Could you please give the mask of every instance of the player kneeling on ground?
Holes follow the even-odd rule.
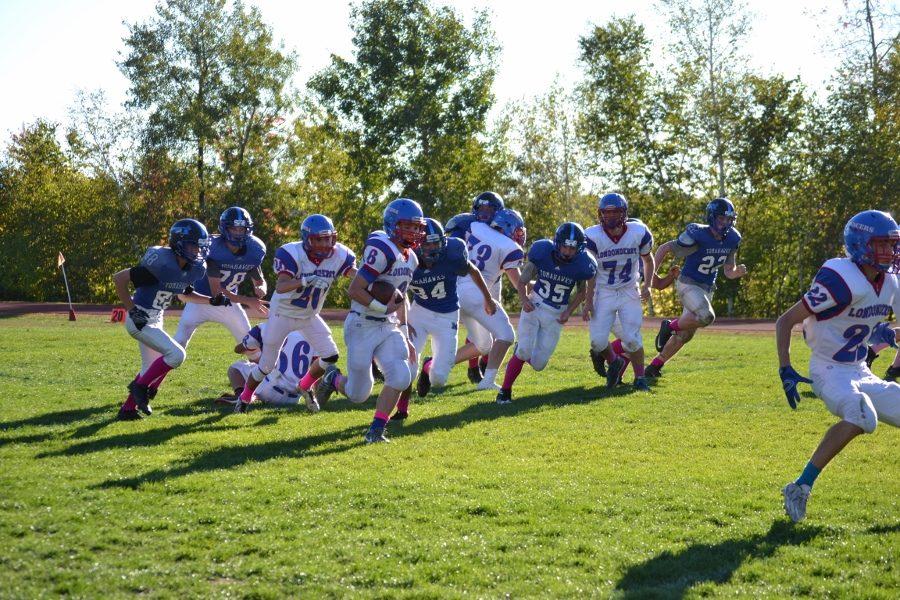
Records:
[[[315,385],[315,397],[322,405],[336,389],[354,403],[362,403],[368,399],[373,387],[372,360],[376,359],[384,375],[384,385],[378,397],[373,421],[365,437],[366,443],[386,442],[385,427],[402,391],[409,387],[415,374],[417,362],[415,351],[408,338],[406,290],[418,265],[415,249],[423,241],[426,222],[421,207],[412,200],[400,198],[389,203],[383,214],[383,231],[375,231],[368,237],[363,254],[363,264],[348,288],[348,294],[352,300],[350,311],[344,323],[344,337],[347,350],[347,376],[343,376],[335,366],[331,366]],[[377,298],[384,291],[389,292],[387,297]]]
[[[264,403],[276,406],[294,406],[299,404],[301,396],[300,382],[316,358],[311,355],[311,347],[299,331],[289,333],[279,353],[276,369],[270,372],[255,389],[255,397]],[[264,333],[267,323],[261,323],[251,329],[242,342],[235,347],[235,352],[258,356],[263,346]],[[251,363],[240,359],[230,366],[228,372],[229,381],[239,395],[254,366],[251,357]],[[311,413],[315,411],[307,406]]]
[[[206,229],[198,220],[182,219],[173,224],[169,232],[169,247],[150,247],[137,266],[117,272],[113,277],[117,293],[128,312],[125,324],[126,331],[138,341],[142,362],[141,372],[128,386],[129,396],[120,409],[118,419],[131,420],[142,418],[138,410],[148,415],[152,413],[150,403],[168,372],[182,364],[186,357],[186,351],[163,328],[163,313],[176,295],[182,302],[219,305],[225,301],[221,293],[214,298],[196,293],[190,285],[205,274],[205,258],[209,250],[210,240]],[[135,286],[134,297],[129,294],[129,282]]]
[[[900,271],[900,228],[888,213],[870,210],[855,215],[844,228],[844,240],[848,258],[833,258],[825,262],[802,299],[780,316],[776,324],[776,342],[780,367],[779,374],[789,406],[795,409],[800,398],[797,386],[800,382],[811,383],[814,391],[825,403],[829,411],[842,419],[828,430],[798,479],[783,487],[784,508],[791,520],[797,522],[803,519],[813,484],[822,469],[856,436],[874,431],[879,420],[900,427],[900,384],[882,381],[866,367],[867,342],[873,329],[881,329],[880,338],[887,339],[894,337],[894,332],[882,322],[892,309],[900,315],[900,293],[897,275]],[[811,380],[799,375],[790,364],[791,329],[801,321],[804,325],[804,339],[812,351],[809,369]]]
[[[593,278],[597,272],[596,260],[585,251],[585,233],[578,223],[566,222],[559,226],[552,241],[545,239],[536,241],[530,249],[518,283],[517,288],[522,307],[517,334],[518,340],[512,357],[507,365],[503,384],[496,398],[497,404],[509,404],[512,399],[512,386],[526,362],[537,371],[543,371],[559,341],[563,326],[585,297],[585,282]],[[527,285],[533,280],[537,280],[529,297],[527,290]],[[576,288],[576,294],[570,297],[571,291]]]

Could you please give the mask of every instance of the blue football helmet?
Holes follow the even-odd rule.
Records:
[[[497,212],[490,224],[491,227],[500,231],[523,247],[526,242],[527,234],[524,220],[518,211],[511,209],[504,209]]]
[[[398,198],[389,203],[383,212],[383,228],[387,235],[398,245],[405,248],[416,248],[423,240],[426,221],[421,206],[413,200],[404,198]]]
[[[556,259],[565,262],[569,262],[574,259],[577,255],[585,250],[586,244],[586,237],[583,229],[578,223],[572,222],[565,222],[558,227],[554,236],[554,255]],[[575,248],[576,252],[572,256],[567,257],[562,254],[563,247]]]
[[[426,218],[426,223],[424,237],[422,243],[416,250],[417,255],[422,263],[432,265],[440,259],[447,245],[447,242],[444,230],[440,223],[436,220],[431,218]]]
[[[708,203],[706,210],[707,223],[714,232],[723,237],[727,235],[734,226],[737,216],[734,206],[727,198],[717,198]],[[726,224],[721,226],[718,222],[718,216],[726,217]]]
[[[875,210],[867,210],[857,214],[849,220],[844,229],[844,240],[847,254],[855,262],[860,265],[867,264],[887,273],[900,273],[900,228],[897,223],[889,213]],[[881,248],[876,247],[876,242],[881,242]]]
[[[300,232],[303,249],[311,258],[324,259],[332,257],[337,239],[337,233],[332,221],[327,216],[319,214],[313,214],[306,217],[301,225]]]
[[[613,230],[618,228],[624,226],[627,219],[628,203],[627,199],[622,195],[618,193],[608,193],[601,197],[598,202],[598,217],[602,226],[607,230]]]
[[[219,221],[219,231],[222,236],[229,244],[240,247],[245,245],[253,230],[253,221],[248,211],[241,207],[235,206],[226,209],[221,215]],[[228,230],[229,227],[246,227],[245,233],[240,235],[231,235]]]
[[[494,192],[489,191],[481,193],[473,199],[472,213],[479,222],[489,223],[497,212],[505,208],[504,202],[501,196]]]
[[[176,255],[186,260],[192,265],[199,266],[203,264],[209,253],[211,242],[208,232],[204,225],[195,219],[180,219],[173,224],[169,231],[169,246]],[[190,246],[196,246],[196,251],[191,251]]]

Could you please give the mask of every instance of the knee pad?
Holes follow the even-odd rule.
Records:
[[[165,353],[164,358],[164,362],[173,369],[179,367],[186,360],[186,352],[182,346],[176,344]]]
[[[321,357],[318,359],[318,363],[321,368],[326,369],[331,365],[335,364],[338,360],[339,356],[340,355],[336,354],[328,357]]]
[[[865,434],[870,434],[874,432],[878,423],[878,418],[876,413],[868,406],[864,406],[860,412],[859,418],[852,421],[852,424],[859,426]]]
[[[478,351],[480,355],[485,355],[489,353],[491,349],[493,341],[488,342],[490,343],[485,343],[482,341],[477,342],[473,341],[472,343],[474,344]]]
[[[384,371],[385,385],[398,390],[404,390],[410,386],[413,378],[408,365],[406,361],[398,361],[393,364],[388,369]]]
[[[715,312],[711,309],[704,309],[695,314],[701,326],[705,327],[713,323],[716,317]]]
[[[541,359],[539,360],[535,359],[531,359],[529,363],[535,371],[542,371],[547,365],[549,361],[549,356],[545,359]]]

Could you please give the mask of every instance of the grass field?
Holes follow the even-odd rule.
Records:
[[[392,444],[362,445],[374,405],[353,406],[341,398],[320,414],[261,408],[241,417],[211,403],[227,386],[230,340],[224,328],[208,324],[195,335],[186,365],[170,375],[154,404],[155,416],[138,423],[112,420],[139,362],[135,344],[122,328],[94,315],[69,324],[62,315],[0,319],[0,597],[76,596],[225,597],[458,597],[596,596],[601,597],[789,596],[891,598],[900,597],[900,432],[888,426],[854,442],[818,479],[806,521],[794,527],[782,513],[779,487],[797,475],[833,417],[808,392],[798,412],[788,410],[777,380],[773,341],[769,335],[700,334],[671,366],[650,396],[601,389],[587,359],[587,331],[570,328],[545,373],[523,370],[512,406],[495,406],[492,393],[473,391],[459,367],[445,393],[412,403],[410,420],[403,427],[390,425]],[[806,347],[795,339],[795,363],[805,373]]]

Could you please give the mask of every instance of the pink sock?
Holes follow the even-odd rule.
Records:
[[[244,389],[240,395],[240,401],[246,404],[251,402],[254,392],[255,391],[248,386],[249,381],[248,377],[248,383],[245,383]]]
[[[632,366],[634,371],[635,377],[643,377],[645,372],[645,368],[643,364],[640,365],[636,362],[632,364]]]
[[[512,386],[519,375],[525,363],[517,355],[513,354],[507,365],[502,387],[505,390],[511,390]]]
[[[129,394],[127,400],[122,404],[122,409],[128,411],[136,410],[137,408],[136,402],[131,394]]]
[[[432,364],[432,360],[430,359],[424,363],[422,369],[423,373],[430,374],[430,372]]]
[[[150,366],[147,370],[137,381],[138,384],[148,386],[158,379],[160,380],[173,368],[164,362],[164,357],[160,356]]]
[[[300,381],[300,388],[304,391],[308,391],[310,389],[317,379],[311,375],[311,369],[309,369]]]
[[[680,326],[678,320],[679,319],[674,319],[670,321],[669,326],[672,331],[680,331]]]
[[[661,368],[664,366],[665,362],[658,357],[656,358],[655,358],[651,361],[651,365],[657,368]]]
[[[399,412],[408,412],[409,400],[409,396],[401,396],[397,404],[396,409]]]
[[[619,355],[624,354],[625,350],[624,352],[622,341],[619,339],[615,339],[610,345],[611,350]]]
[[[389,420],[389,415],[386,414],[382,412],[376,410],[374,414],[374,418],[376,419],[380,419],[386,422]]]
[[[478,358],[476,355],[476,357],[469,359],[468,364],[469,368],[474,368],[478,367],[479,356]]]

